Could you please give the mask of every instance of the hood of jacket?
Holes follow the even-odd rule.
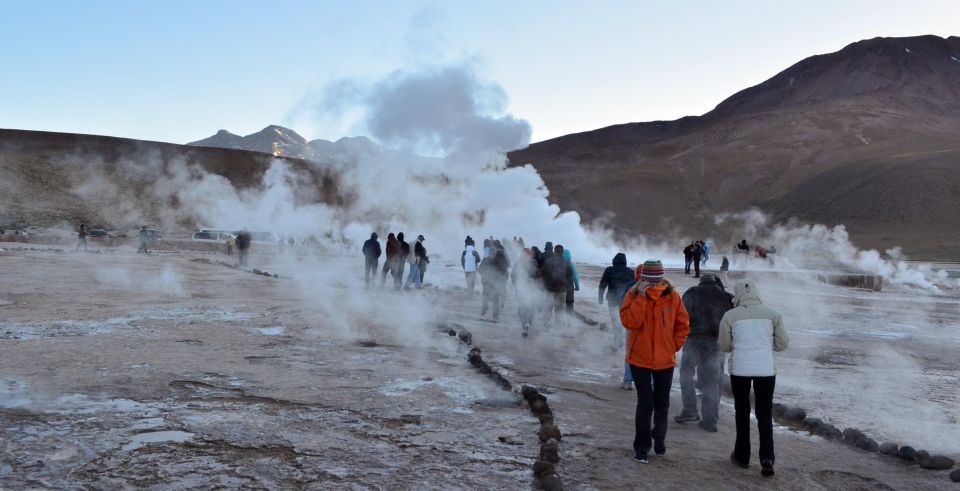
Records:
[[[562,254],[564,259],[568,260],[568,261],[572,259],[571,253],[569,249],[564,249]]]
[[[759,295],[759,290],[756,284],[753,280],[745,280],[736,284],[734,291],[734,305],[738,307],[741,306],[758,305],[762,303],[762,301]]]
[[[388,234],[387,240],[390,241],[396,240],[395,234],[391,232],[391,233]]]
[[[373,240],[377,240],[378,238],[378,234],[374,233],[372,233],[370,239]]]
[[[670,295],[674,290],[673,285],[665,278],[661,283],[653,285],[645,290],[645,295],[652,300],[657,300],[662,297]]]
[[[614,256],[614,257],[612,261],[612,265],[615,266],[626,266],[627,264],[627,259],[624,253],[619,253]]]

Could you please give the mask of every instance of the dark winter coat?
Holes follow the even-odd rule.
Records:
[[[376,234],[372,234],[370,239],[364,242],[362,249],[364,256],[368,259],[377,259],[381,256],[382,252],[381,247],[377,239],[378,238]]]
[[[245,232],[241,231],[237,236],[235,241],[236,245],[239,250],[247,250],[250,246],[251,240],[251,236],[249,232]]]
[[[733,296],[725,291],[714,275],[703,275],[699,285],[689,288],[682,296],[683,303],[690,317],[690,331],[689,338],[713,341],[718,341],[720,322],[726,312],[734,307],[733,302]]]
[[[505,289],[509,273],[508,265],[504,257],[499,254],[495,254],[484,259],[480,265],[479,270],[481,277],[481,281],[484,288],[492,288],[500,290]]]
[[[624,253],[618,253],[613,259],[612,266],[606,268],[601,278],[598,293],[598,302],[602,302],[606,289],[606,301],[611,305],[619,306],[622,302],[624,296],[626,292],[634,283],[634,271],[627,267],[627,259]]]
[[[700,244],[695,244],[692,248],[692,256],[694,260],[694,261],[698,262],[701,260],[702,254],[702,248]]]
[[[689,245],[685,247],[683,251],[685,259],[689,260],[693,258],[693,245]]]
[[[398,259],[400,252],[400,243],[392,232],[388,236],[386,243],[386,259],[389,261]]]
[[[561,256],[552,253],[548,258],[544,252],[545,259],[540,269],[540,275],[543,280],[545,290],[552,292],[566,292],[567,286],[572,283],[573,279],[572,269],[569,263]]]

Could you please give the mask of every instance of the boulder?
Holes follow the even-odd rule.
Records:
[[[561,433],[559,429],[555,424],[551,423],[546,423],[541,425],[538,435],[541,442],[545,442],[552,438],[558,440],[562,440]]]
[[[541,487],[546,491],[562,491],[563,489],[562,483],[559,478],[556,474],[551,474],[544,477],[541,481]]]
[[[800,423],[806,418],[806,414],[805,409],[793,406],[795,407],[788,407],[784,413],[783,412],[782,418],[787,421],[793,423]]]
[[[907,445],[905,446],[901,446],[898,452],[898,457],[904,460],[912,462],[915,458],[916,450],[912,447]]]
[[[873,438],[866,437],[856,443],[856,447],[862,450],[870,452],[877,452],[879,449],[879,444]]]
[[[899,447],[896,443],[890,442],[885,442],[879,446],[879,453],[889,456],[898,456]]]
[[[468,345],[472,345],[472,334],[468,331],[464,329],[465,330],[461,330],[458,336],[461,341]]]
[[[540,478],[554,473],[554,464],[545,460],[537,460],[534,464],[533,468],[535,477]]]
[[[530,400],[540,393],[535,388],[529,385],[523,385],[521,388],[521,393],[524,399]]]
[[[845,428],[842,433],[844,442],[853,446],[858,446],[861,441],[868,437],[861,431],[857,429],[853,428]]]
[[[914,455],[914,461],[922,465],[922,463],[930,457],[930,455],[927,451],[923,450],[918,450]]]
[[[960,482],[960,469],[956,469],[949,474],[949,478],[954,482]]]
[[[772,414],[776,417],[781,417],[785,413],[788,408],[786,405],[779,403],[774,403],[772,407]]]
[[[540,451],[540,460],[544,460],[550,462],[555,463],[559,462],[559,442],[556,440],[551,438],[546,442],[542,444]]]
[[[952,468],[956,462],[952,459],[942,455],[933,455],[919,462],[922,468],[936,470],[946,470]]]

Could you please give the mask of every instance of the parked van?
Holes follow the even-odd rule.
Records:
[[[231,232],[217,230],[201,229],[200,231],[196,232],[192,235],[191,240],[202,242],[209,242],[224,243],[229,238],[236,238],[235,234]]]

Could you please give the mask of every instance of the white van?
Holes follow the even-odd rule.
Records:
[[[280,242],[280,239],[278,235],[272,232],[254,231],[250,231],[249,233],[251,237],[251,244],[275,246],[279,246]]]
[[[235,233],[220,230],[202,229],[200,231],[196,232],[192,235],[191,240],[201,242],[206,242],[225,243],[228,238],[236,238]]]

